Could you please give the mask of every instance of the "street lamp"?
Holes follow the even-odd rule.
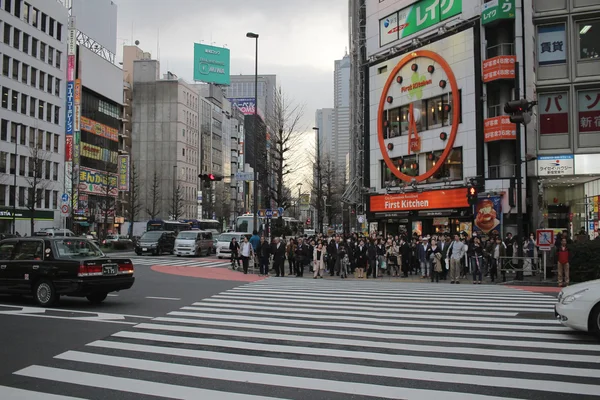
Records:
[[[298,218],[300,221],[301,207],[300,203],[301,199],[301,191],[302,183],[297,183],[298,189],[298,199],[297,206],[298,208],[297,212],[298,214]]]
[[[15,146],[14,150],[15,154],[14,156],[15,162],[14,174],[13,179],[14,192],[13,207],[12,224],[13,226],[12,231],[13,235],[16,235],[16,217],[17,195],[17,179],[18,157],[18,140],[19,136],[15,129]],[[22,131],[26,126],[22,123],[17,123]],[[33,235],[33,232],[30,233]]]
[[[322,190],[321,183],[321,176],[320,153],[320,130],[317,126],[312,129],[316,131],[317,139],[317,154],[316,158],[317,170],[317,210],[318,214],[317,219],[318,219],[317,224],[317,232],[322,234],[322,225],[323,217],[321,206],[321,195],[322,197],[321,188]]]
[[[252,39],[255,39],[255,63],[254,98],[255,102],[253,123],[254,147],[253,185],[254,189],[253,196],[253,222],[254,230],[258,231],[258,181],[257,176],[258,154],[258,140],[257,117],[257,110],[258,106],[257,99],[258,77],[258,44],[259,34],[248,32],[245,37]]]

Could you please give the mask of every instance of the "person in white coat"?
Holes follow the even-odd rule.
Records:
[[[323,274],[325,269],[325,264],[324,260],[325,258],[326,250],[320,242],[314,249],[313,254],[313,261],[314,279],[323,278]]]

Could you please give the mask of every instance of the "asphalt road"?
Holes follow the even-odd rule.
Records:
[[[51,309],[39,309],[32,298],[20,298],[0,295],[0,344],[0,384],[9,374],[28,365],[44,362],[66,350],[79,347],[96,339],[100,339],[139,323],[148,321],[155,317],[163,316],[170,312],[244,283],[215,280],[195,279],[181,276],[159,273],[151,270],[149,265],[143,265],[134,261],[136,282],[131,289],[111,294],[101,305],[93,305],[83,298],[62,297],[59,306]],[[159,265],[174,262],[181,264],[203,261],[207,259],[185,259],[168,256],[155,258],[147,257],[148,263]]]

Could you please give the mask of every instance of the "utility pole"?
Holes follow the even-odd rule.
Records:
[[[320,129],[317,127],[313,127],[317,134],[317,157],[316,161],[317,167],[317,210],[318,214],[317,229],[317,233],[322,233],[323,229],[323,224],[324,214],[323,207],[321,207],[322,197],[322,188],[321,184],[322,180],[322,176],[320,156]]]

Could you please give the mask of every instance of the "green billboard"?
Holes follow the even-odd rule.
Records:
[[[483,7],[481,17],[482,25],[488,24],[495,21],[505,19],[515,19],[515,0],[493,0],[483,4]]]
[[[194,45],[194,64],[193,77],[194,81],[199,81],[209,83],[213,83],[221,85],[230,85],[230,53],[229,49],[196,43]]]

